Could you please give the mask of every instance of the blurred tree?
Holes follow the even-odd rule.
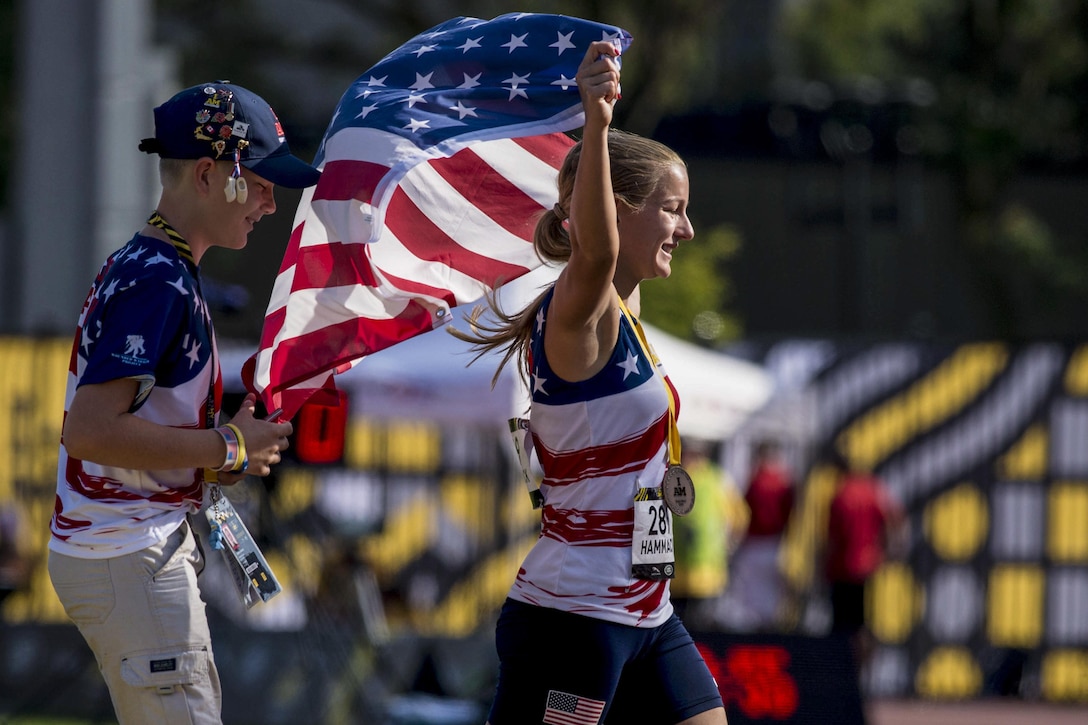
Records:
[[[1011,207],[1006,195],[1011,182],[1027,168],[1067,169],[1088,164],[1088,103],[1088,5],[1080,0],[919,0],[893,4],[877,0],[809,0],[790,5],[782,24],[794,53],[795,70],[803,76],[834,81],[871,77],[886,81],[923,77],[938,93],[922,128],[922,153],[946,167],[954,178],[959,212],[957,241],[973,275],[975,289],[990,315],[990,327],[983,334],[1013,337],[1063,330],[1061,319],[1039,320],[1055,310],[1058,316],[1088,301],[1088,253],[1080,240],[1059,240],[1024,206]]]
[[[708,347],[737,339],[741,333],[741,320],[728,310],[734,292],[727,265],[740,249],[742,240],[736,229],[725,224],[702,232],[696,223],[696,238],[690,243],[681,243],[672,262],[672,274],[668,280],[645,280],[640,286],[643,315],[648,322],[682,339],[694,340]]]
[[[279,3],[295,12],[289,19],[253,0],[219,3],[188,0],[157,0],[160,39],[182,50],[182,72],[187,79],[221,77],[226,67],[235,77],[267,89],[268,100],[276,108],[278,97],[296,94],[317,82],[333,97],[322,106],[322,123],[345,87],[387,53],[416,34],[457,15],[490,18],[511,11],[508,3],[495,0],[464,0],[456,4],[418,0],[311,0],[303,4]],[[563,14],[615,24],[630,31],[635,39],[631,54],[624,61],[624,98],[617,108],[617,124],[629,130],[649,136],[664,115],[688,109],[707,92],[705,79],[713,76],[717,35],[727,5],[720,0],[673,0],[667,4],[651,0],[522,0],[518,11]],[[208,28],[230,28],[229,34],[216,31],[215,53],[208,51]]]
[[[414,35],[457,15],[491,18],[511,11],[508,3],[495,0],[465,0],[456,4],[421,0],[313,0],[238,0],[229,4],[189,0],[156,0],[158,40],[179,50],[183,85],[223,76],[259,90],[282,117],[294,152],[305,158],[313,156],[341,94],[364,71]],[[727,6],[720,0],[674,0],[667,4],[654,0],[523,0],[518,11],[556,13],[606,22],[627,29],[635,39],[623,65],[623,98],[616,108],[616,126],[650,136],[664,115],[683,112],[704,99],[717,57],[717,33]],[[700,245],[685,249],[674,266],[676,277],[666,296],[668,313],[655,318],[684,338],[693,338],[693,316],[702,311],[704,342],[737,337],[739,324],[723,310],[730,285],[723,262],[738,243],[735,236],[719,231],[706,236],[718,241],[704,248],[707,238],[700,234]],[[247,280],[255,306],[263,303],[279,262],[271,244],[252,244],[240,255],[208,258],[208,274]],[[250,336],[260,323],[251,319],[259,310],[247,310],[246,315],[218,323],[224,335]],[[285,242],[291,214],[280,212],[255,233]],[[284,210],[295,197],[281,189],[278,198]],[[214,52],[209,51],[209,30],[214,28]]]

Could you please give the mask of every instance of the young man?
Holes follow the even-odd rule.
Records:
[[[70,364],[48,571],[60,600],[94,652],[120,723],[220,723],[221,697],[204,604],[196,582],[204,560],[186,517],[200,509],[208,485],[236,483],[248,473],[265,477],[286,447],[292,425],[255,418],[255,397],[247,397],[229,425],[218,427],[222,386],[211,318],[200,287],[199,262],[210,247],[242,249],[255,223],[275,210],[273,185],[302,189],[317,183],[319,171],[291,155],[278,119],[266,101],[242,87],[218,81],[188,88],[155,109],[155,137],[141,142],[140,149],[160,156],[162,195],[146,226],[106,261],[92,287],[80,315]]]

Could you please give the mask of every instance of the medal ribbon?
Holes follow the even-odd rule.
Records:
[[[667,444],[668,458],[670,465],[679,465],[681,460],[681,440],[678,428],[677,421],[675,392],[663,373],[661,378],[667,392],[669,411],[669,420]],[[641,348],[646,357],[654,366],[656,375],[658,370],[659,361],[647,339],[644,330],[638,320],[634,317],[621,298],[620,303],[621,310],[635,331]]]

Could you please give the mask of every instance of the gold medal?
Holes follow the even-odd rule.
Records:
[[[689,474],[679,465],[669,465],[662,483],[662,497],[670,510],[676,515],[684,516],[692,512],[695,502],[695,490],[693,482]]]

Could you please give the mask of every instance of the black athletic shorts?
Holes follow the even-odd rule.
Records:
[[[534,723],[601,722],[610,724],[673,725],[702,712],[723,706],[717,685],[687,630],[675,614],[658,628],[642,629],[507,600],[500,614],[496,630],[496,646],[500,661],[499,683],[489,717],[490,725],[528,725]]]

